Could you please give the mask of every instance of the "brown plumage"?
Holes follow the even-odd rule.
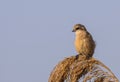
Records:
[[[75,45],[76,51],[79,53],[77,54],[86,55],[86,57],[92,57],[95,49],[95,43],[91,35],[87,30],[84,25],[80,24],[76,24],[73,29],[73,32],[75,32]]]

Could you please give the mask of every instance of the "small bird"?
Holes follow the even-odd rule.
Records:
[[[87,30],[84,25],[80,24],[76,24],[75,26],[74,24],[74,27],[72,31],[73,32],[75,32],[75,46],[76,50],[78,53],[78,55],[85,55],[87,57],[92,57],[94,53],[95,47],[96,46],[95,42],[92,37],[91,35]]]

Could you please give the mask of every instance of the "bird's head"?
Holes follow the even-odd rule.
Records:
[[[84,25],[80,24],[75,24],[77,25],[74,25],[72,32],[83,31],[87,31]]]

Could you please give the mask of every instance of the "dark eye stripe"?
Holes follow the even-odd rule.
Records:
[[[76,28],[77,31],[79,28]]]

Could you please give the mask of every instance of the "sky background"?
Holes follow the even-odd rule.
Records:
[[[74,33],[71,32],[74,25],[74,24],[79,23],[84,24],[93,37],[96,42],[97,46],[95,52],[94,57],[98,59],[111,69],[113,73],[117,76],[118,79],[120,79],[120,0],[0,0],[0,82],[47,82],[49,77],[50,73],[55,65],[66,57],[69,57],[73,55],[76,55],[76,50],[75,52],[73,41],[74,43]]]

